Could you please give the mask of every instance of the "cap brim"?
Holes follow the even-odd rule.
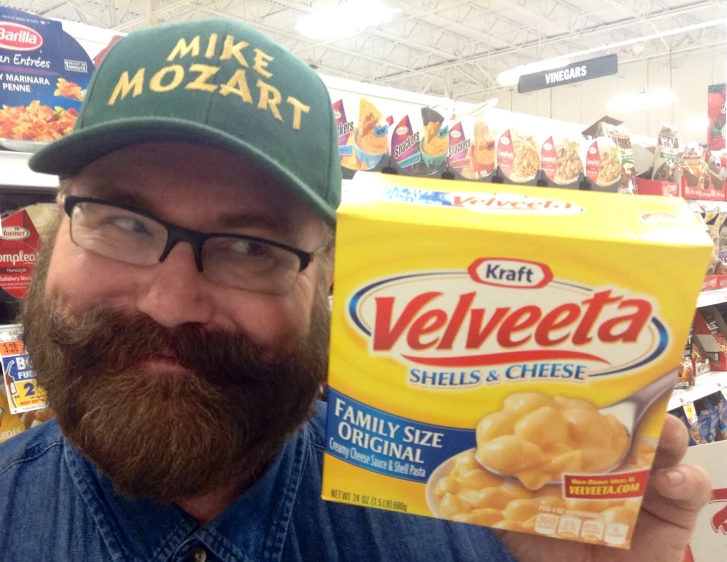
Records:
[[[309,186],[257,148],[240,139],[208,126],[179,119],[143,117],[91,126],[73,133],[54,142],[33,155],[29,162],[30,167],[34,172],[70,177],[97,159],[125,147],[150,142],[184,142],[226,151],[250,160],[258,167],[268,173],[305,200],[327,224],[335,227],[336,219],[335,210]]]

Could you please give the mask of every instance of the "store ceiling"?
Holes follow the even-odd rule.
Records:
[[[382,0],[399,11],[391,20],[373,29],[367,29],[343,40],[327,43],[306,38],[295,32],[295,25],[301,17],[330,2],[287,0],[2,0],[2,4],[33,12],[43,16],[76,21],[126,32],[155,23],[221,16],[243,20],[267,34],[325,74],[425,93],[472,101],[487,99],[502,88],[496,81],[498,72],[541,59],[560,56],[598,46],[645,36],[727,17],[727,0],[494,0],[472,1],[450,0]],[[698,56],[701,52],[727,49],[727,25],[718,25],[616,49],[621,65],[652,63],[669,64],[669,57]],[[340,25],[352,25],[356,22],[341,22]]]

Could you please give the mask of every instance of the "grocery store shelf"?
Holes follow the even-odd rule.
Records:
[[[727,302],[727,289],[717,289],[719,290],[705,291],[699,294],[697,304],[697,308],[701,307],[710,306],[718,304]]]
[[[672,410],[687,403],[692,402],[718,392],[723,389],[727,389],[727,372],[710,372],[697,377],[695,386],[686,389],[674,391],[669,401],[668,409]]]
[[[15,188],[20,188],[24,191],[35,189],[46,191],[50,188],[58,188],[58,177],[35,173],[30,170],[27,164],[31,154],[25,153],[0,150],[0,169],[2,169],[2,173],[0,173],[0,187]]]

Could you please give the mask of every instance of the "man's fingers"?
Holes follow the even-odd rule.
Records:
[[[711,494],[711,480],[702,467],[695,465],[681,465],[660,470],[653,474],[654,486],[661,496],[672,501],[679,502],[685,508],[700,508],[708,501]]]
[[[667,415],[665,420],[653,466],[653,470],[675,466],[680,462],[686,453],[688,446],[689,435],[686,427],[679,419],[672,415]]]
[[[706,472],[699,466],[687,465],[680,465],[655,471],[650,480],[642,508],[662,520],[686,529],[692,529],[699,511],[709,499],[712,487],[710,479]]]

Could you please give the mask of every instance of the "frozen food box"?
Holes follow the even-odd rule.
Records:
[[[328,500],[546,536],[628,548],[673,385],[712,245],[700,222],[681,199],[624,195],[364,174],[349,190],[338,213],[326,445],[322,496]],[[680,275],[673,275],[674,263],[680,264]]]

